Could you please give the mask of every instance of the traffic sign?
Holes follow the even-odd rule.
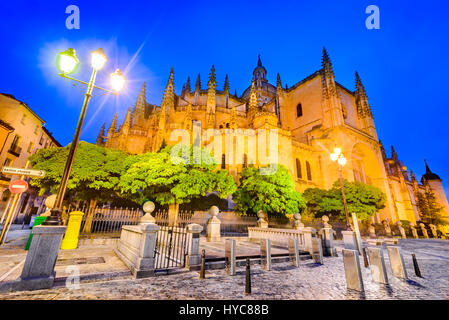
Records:
[[[28,184],[26,181],[22,180],[17,180],[12,182],[11,182],[9,186],[9,189],[11,193],[22,193],[28,190]]]
[[[4,166],[2,169],[2,173],[4,174],[21,175],[30,176],[34,177],[41,178],[45,177],[46,172],[43,170],[39,170],[27,169],[10,167]]]

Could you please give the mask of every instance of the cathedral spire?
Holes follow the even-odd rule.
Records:
[[[398,156],[392,144],[391,149],[392,159],[396,161],[397,163],[398,159]]]
[[[261,61],[260,54],[258,56],[258,62],[256,67],[253,72],[253,77],[255,81],[255,86],[259,87],[262,86],[262,83],[267,81],[266,77],[267,71],[264,66],[263,66]]]
[[[258,60],[257,67],[262,67],[261,56],[262,55],[258,54]]]
[[[163,127],[165,128],[166,117],[168,113],[174,111],[175,94],[174,93],[174,69],[172,68],[170,72],[169,78],[166,87],[161,105],[161,116],[159,125],[160,129],[163,122]]]
[[[226,73],[224,85],[224,89],[223,90],[226,95],[229,95],[229,83],[228,76]]]
[[[255,84],[255,80],[253,78],[250,90],[250,96],[248,110],[248,115],[251,122],[254,117],[258,107],[258,102]]]
[[[280,89],[282,89],[282,85],[280,75],[281,74],[277,73],[277,87],[278,91]]]
[[[130,106],[127,111],[123,124],[123,127],[125,127],[129,128],[131,124],[131,106]]]
[[[206,105],[207,109],[207,128],[212,128],[215,126],[215,122],[216,118],[215,119],[216,99],[216,82],[215,69],[213,65],[212,66],[208,83],[208,88]]]
[[[133,111],[133,116],[137,117],[139,114],[143,114],[145,113],[146,101],[146,83],[144,82],[141,88],[135,105]]]
[[[104,144],[105,127],[105,123],[104,123],[101,128],[97,137],[96,141],[96,145],[101,146],[105,145]]]
[[[201,90],[201,86],[200,73],[198,73],[198,74],[195,86],[195,92],[198,92],[198,94]]]
[[[325,47],[323,47],[322,60],[322,67],[327,75],[332,75],[332,78],[334,75],[331,61],[329,57],[329,56]]]
[[[212,65],[210,74],[209,78],[208,87],[209,91],[211,89],[216,89],[216,81],[215,70],[214,65]]]
[[[188,76],[187,81],[185,88],[185,92],[188,94],[190,94],[191,90],[190,77],[189,78]]]
[[[425,164],[426,168],[426,173],[421,177],[427,181],[432,180],[441,180],[441,179],[438,175],[431,171],[426,160],[424,159]]]
[[[368,98],[364,87],[359,76],[358,72],[356,70],[355,74],[356,82],[356,90],[355,94],[356,98],[357,110],[358,115],[363,118],[367,116],[371,117],[372,118],[373,116],[368,102]]]
[[[117,111],[114,116],[110,126],[108,130],[108,137],[109,139],[112,135],[112,134],[116,133],[117,123]]]

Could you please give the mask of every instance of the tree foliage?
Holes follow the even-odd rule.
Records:
[[[441,212],[443,208],[438,202],[436,198],[434,193],[428,188],[423,192],[419,192],[417,198],[417,205],[421,218],[422,222],[427,224],[440,225],[447,225],[448,223],[442,216]]]
[[[344,186],[349,215],[354,212],[359,219],[363,220],[367,220],[379,210],[385,208],[386,197],[384,193],[377,187],[359,182],[350,182],[344,179]],[[331,189],[327,190],[315,188],[306,189],[303,194],[307,204],[307,208],[308,212],[312,213],[316,216],[331,215],[342,221],[346,219],[342,195],[340,185],[340,181],[337,180]]]
[[[301,212],[305,207],[305,202],[300,193],[295,190],[294,182],[285,166],[279,165],[277,171],[273,174],[261,175],[259,169],[254,167],[244,168],[241,173],[239,187],[238,191],[233,194],[233,199],[236,203],[236,210],[245,215],[249,213],[257,213],[260,209],[269,214],[282,214],[284,215]]]
[[[82,141],[79,141],[67,186],[67,190],[66,194],[72,196],[78,200],[90,200],[109,201],[116,198],[116,190],[127,154],[121,151],[109,149]],[[46,176],[41,179],[33,178],[30,184],[40,189],[39,193],[42,194],[48,191],[56,193],[60,183],[70,148],[70,144],[63,148],[52,148],[40,149],[36,154],[32,155],[29,159],[33,169],[46,170]]]
[[[218,164],[214,161],[207,162],[204,158],[198,159],[193,155],[198,154],[208,154],[204,150],[184,146],[189,149],[190,156],[184,157],[180,154],[173,151],[174,146],[164,148],[156,153],[148,153],[140,155],[130,156],[125,162],[123,173],[120,180],[119,187],[121,191],[137,202],[141,202],[145,198],[151,199],[162,205],[169,204],[177,204],[188,203],[194,199],[206,195],[207,193],[215,191],[219,197],[224,198],[233,193],[236,189],[232,176],[229,175],[227,171],[221,170],[216,170]],[[209,160],[213,158],[208,155]]]

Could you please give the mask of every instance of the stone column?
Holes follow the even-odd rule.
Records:
[[[331,225],[328,223],[329,219],[329,217],[325,215],[323,215],[322,219],[323,223],[323,227],[324,228],[320,229],[319,234],[322,240],[321,243],[322,243],[323,251],[324,256],[337,256],[337,254],[336,250],[333,245],[334,230],[333,230]]]
[[[401,221],[397,221],[397,223],[396,223],[400,233],[401,237],[401,238],[405,239],[406,237],[405,229],[402,226],[402,225]]]
[[[419,225],[423,234],[424,239],[425,238],[429,238],[427,231],[425,228],[425,225],[422,223],[419,224]]]
[[[418,236],[417,231],[415,227],[412,222],[409,223],[413,238],[416,238],[417,240]]]
[[[207,236],[207,240],[208,242],[215,241],[220,241],[221,235],[220,230],[221,226],[221,222],[217,217],[217,216],[219,212],[219,208],[216,206],[212,206],[209,211],[211,217],[207,222],[207,228],[206,232]]]
[[[301,221],[301,215],[299,213],[295,213],[293,217],[294,217],[295,221],[294,219],[294,229],[297,230],[302,230],[304,228],[304,224]]]
[[[84,213],[80,211],[74,211],[69,213],[69,220],[67,226],[67,230],[61,244],[61,249],[67,250],[68,249],[76,249],[78,244],[80,229]]]
[[[354,231],[350,230],[344,230],[342,232],[344,244],[344,248],[348,250],[356,250],[360,252],[357,243],[356,236]]]
[[[436,226],[432,224],[429,224],[429,226],[431,229],[432,234],[434,238],[438,238]]]
[[[32,290],[47,289],[52,287],[55,279],[55,273],[54,269],[63,236],[66,230],[65,226],[40,226],[34,226],[32,231],[33,237],[19,281],[14,285],[14,290]]]
[[[189,224],[187,227],[188,238],[189,244],[188,254],[186,263],[186,267],[190,269],[195,266],[199,266],[201,263],[201,256],[199,252],[200,236],[201,231],[202,232],[203,228],[201,225],[195,224]]]
[[[304,238],[304,245],[305,251],[309,252],[312,256],[313,252],[313,246],[312,237],[315,235],[316,231],[314,228],[308,227],[304,227],[302,230]]]
[[[369,229],[369,237],[372,238],[376,238],[375,228],[373,224],[370,224]]]
[[[257,222],[257,227],[262,228],[268,228],[268,223],[265,219],[265,213],[261,210],[259,210],[257,214],[258,218],[259,218]]]
[[[384,220],[382,223],[384,227],[386,234],[387,237],[391,237],[392,236],[391,229],[388,222]]]

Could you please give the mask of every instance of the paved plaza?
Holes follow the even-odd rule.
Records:
[[[300,268],[294,268],[287,262],[273,264],[273,271],[263,271],[258,264],[252,265],[252,295],[245,295],[245,267],[237,267],[237,276],[227,276],[224,270],[207,270],[205,280],[199,279],[199,272],[193,271],[169,275],[161,274],[151,278],[135,280],[124,272],[121,276],[104,280],[81,280],[79,287],[70,289],[65,286],[65,281],[60,281],[53,289],[27,292],[2,293],[0,299],[55,299],[59,300],[72,299],[227,299],[307,299],[311,300],[324,299],[368,299],[372,300],[389,299],[449,299],[449,241],[428,239],[413,240],[406,239],[398,242],[402,249],[407,270],[410,279],[406,281],[393,277],[391,273],[388,256],[385,249],[385,258],[390,285],[386,286],[373,283],[369,269],[363,267],[363,258],[361,260],[365,291],[364,295],[347,289],[341,251],[342,243],[337,241],[339,256],[335,258],[324,258],[324,265],[317,265],[311,260],[301,261]],[[91,249],[90,263],[84,267],[100,270],[98,264],[107,265],[109,264],[95,260],[94,254],[96,250]],[[423,278],[415,277],[411,255],[412,252],[416,254]],[[120,269],[120,261],[110,258],[111,264]],[[64,259],[58,258],[59,269],[64,266]],[[109,254],[105,248],[102,257]],[[214,247],[214,243],[205,244],[210,247]],[[73,259],[75,250],[71,254]],[[64,272],[60,269],[60,275]]]

